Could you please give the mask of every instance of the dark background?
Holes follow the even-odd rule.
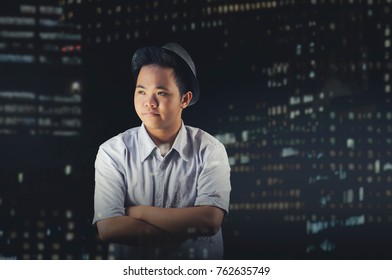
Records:
[[[110,247],[98,240],[95,228],[90,225],[93,215],[94,161],[98,146],[111,137],[141,123],[133,109],[133,82],[130,70],[130,61],[135,50],[146,45],[160,46],[168,42],[177,42],[189,51],[195,62],[201,90],[200,101],[183,112],[185,124],[202,128],[222,141],[225,145],[232,164],[232,189],[230,213],[224,220],[225,259],[391,259],[392,210],[391,134],[392,130],[391,89],[391,2],[387,1],[224,1],[205,0],[161,1],[76,1],[2,1],[0,20],[0,91],[31,91],[39,94],[67,96],[78,93],[81,97],[80,125],[75,136],[54,136],[55,125],[46,130],[41,127],[39,110],[29,113],[8,113],[4,105],[27,102],[2,99],[0,117],[4,120],[9,116],[30,116],[38,121],[29,126],[1,123],[0,129],[11,129],[12,133],[1,132],[0,239],[0,257],[7,259],[111,259]],[[57,39],[48,43],[60,49],[50,52],[45,49],[47,42],[40,37],[41,31],[81,35],[81,40]],[[29,54],[36,58],[35,63],[13,62],[6,58],[14,54]],[[9,37],[7,31],[31,30],[34,35],[31,39]],[[10,17],[34,18],[37,22],[32,27],[6,20]],[[75,79],[81,83],[81,92],[69,93],[67,89]],[[49,18],[58,23],[55,27],[43,26],[39,20]],[[80,58],[81,63],[69,65],[64,62],[64,57]],[[80,51],[61,51],[67,45],[80,46]],[[42,7],[60,7],[59,13],[46,12]],[[22,5],[35,8],[35,13],[26,14]],[[40,55],[51,59],[51,63],[41,62]],[[37,100],[31,103],[38,108],[41,103]],[[34,44],[34,48],[26,48],[29,42]]]

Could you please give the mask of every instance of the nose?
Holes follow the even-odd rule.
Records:
[[[144,106],[150,108],[155,108],[159,105],[158,104],[157,100],[154,95],[148,95],[147,97],[146,95],[146,99],[144,105]]]

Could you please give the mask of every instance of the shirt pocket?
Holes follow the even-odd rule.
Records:
[[[189,207],[193,207],[195,204],[197,192],[197,186],[193,178],[187,177],[183,177],[178,180],[175,188],[173,192],[171,201],[172,207],[179,208]]]

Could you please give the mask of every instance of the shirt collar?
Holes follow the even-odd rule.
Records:
[[[143,122],[139,129],[138,134],[138,138],[139,150],[141,157],[141,162],[145,161],[157,147],[148,134],[145,127]],[[180,156],[184,161],[188,162],[189,153],[189,147],[187,147],[187,132],[184,124],[182,121],[180,130],[169,152],[170,154],[171,150],[176,150]]]
[[[188,162],[190,145],[187,142],[187,131],[183,122],[182,122],[180,130],[172,146],[172,149],[177,151],[180,156],[184,161]]]
[[[150,137],[147,132],[143,123],[142,124],[139,129],[138,134],[138,140],[139,150],[141,157],[141,162],[142,162],[153,152],[155,148],[157,148],[155,144]]]

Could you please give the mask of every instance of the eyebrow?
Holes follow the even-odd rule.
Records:
[[[162,90],[169,91],[169,89],[163,86],[157,86],[156,89]],[[137,85],[136,88],[140,88],[145,89],[147,88],[142,85]]]

